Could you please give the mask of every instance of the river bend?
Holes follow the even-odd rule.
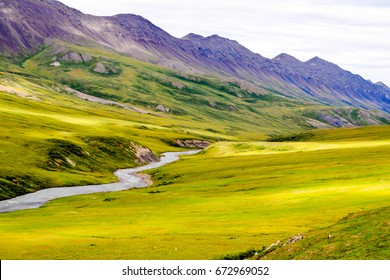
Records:
[[[0,201],[0,212],[11,212],[19,210],[31,209],[38,208],[50,201],[54,199],[84,194],[121,191],[136,188],[142,188],[146,187],[150,184],[140,177],[135,173],[147,170],[157,168],[176,161],[179,160],[179,156],[186,155],[193,155],[201,151],[199,150],[190,150],[192,151],[180,152],[168,152],[163,154],[159,161],[135,168],[123,169],[118,170],[114,173],[118,178],[118,182],[114,183],[98,185],[77,186],[69,187],[61,187],[44,189],[36,192],[16,197],[11,199]]]

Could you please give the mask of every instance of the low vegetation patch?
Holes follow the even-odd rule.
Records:
[[[265,248],[264,246],[262,250],[248,249],[247,251],[234,254],[229,254],[221,258],[223,260],[242,260],[251,259],[259,255],[259,254],[262,255],[265,250]]]
[[[301,132],[303,133],[284,135],[280,135],[271,137],[266,140],[268,142],[298,142],[307,141],[313,137],[314,135],[314,133],[310,132]]]

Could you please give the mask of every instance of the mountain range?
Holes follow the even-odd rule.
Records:
[[[317,57],[304,62],[284,53],[270,59],[253,52],[233,40],[214,35],[207,37],[191,33],[181,38],[174,37],[141,16],[126,14],[107,17],[88,15],[53,0],[0,0],[0,212],[14,210],[19,196],[49,188],[66,195],[70,189],[75,195],[52,201],[40,208],[0,214],[0,259],[121,259],[125,260],[164,259],[382,259],[390,259],[389,219],[390,137],[390,89],[382,82],[374,83]],[[118,181],[114,171],[154,162],[167,151],[181,151],[187,149],[205,149],[197,155],[187,156],[170,165],[142,172],[137,179],[144,181],[147,188],[79,195],[79,188],[61,189],[65,187],[89,185],[88,189]],[[132,188],[134,184],[121,181],[120,185]],[[37,203],[32,199],[26,207],[36,207]],[[39,191],[37,200],[48,200]]]
[[[92,47],[102,47],[122,53],[144,61],[183,72],[234,78],[244,80],[260,88],[271,90],[280,95],[317,104],[336,106],[346,106],[390,112],[390,88],[380,82],[374,83],[341,68],[337,65],[317,57],[303,62],[287,54],[281,54],[270,60],[249,50],[235,41],[215,35],[207,37],[191,33],[181,38],[174,37],[141,16],[126,14],[117,15],[110,17],[100,17],[86,14],[53,0],[0,0],[0,52],[9,57],[34,54],[44,46],[52,44],[57,40]]]

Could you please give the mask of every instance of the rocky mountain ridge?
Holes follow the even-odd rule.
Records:
[[[152,63],[186,72],[196,71],[200,73],[230,76],[249,81],[257,86],[270,89],[282,95],[327,105],[348,106],[370,109],[377,109],[390,113],[390,88],[381,83],[375,84],[318,57],[302,62],[286,54],[282,54],[272,59],[266,58],[249,50],[235,41],[215,35],[207,37],[191,33],[182,38],[175,38],[139,15],[123,14],[110,17],[100,17],[84,14],[57,1],[51,0],[0,0],[0,52],[11,56],[31,54],[37,51],[43,46],[57,40],[91,46],[109,48]]]

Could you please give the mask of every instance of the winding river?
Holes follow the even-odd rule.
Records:
[[[151,185],[135,173],[147,170],[157,168],[172,162],[179,160],[179,156],[186,155],[193,155],[200,152],[200,150],[190,150],[192,151],[180,152],[170,152],[164,153],[158,162],[151,163],[147,165],[134,168],[117,170],[114,174],[118,177],[119,181],[115,183],[106,184],[68,187],[62,187],[45,189],[35,192],[13,198],[8,200],[0,201],[0,212],[11,212],[19,210],[31,209],[38,208],[50,201],[57,198],[67,197],[76,195],[96,193],[120,191],[136,188],[143,188]]]

